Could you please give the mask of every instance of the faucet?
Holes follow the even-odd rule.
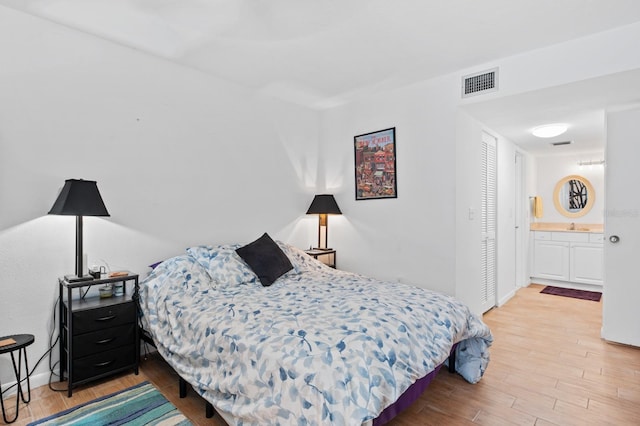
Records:
[[[572,222],[569,227],[569,230],[575,230],[575,223]]]

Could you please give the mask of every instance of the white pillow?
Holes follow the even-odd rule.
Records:
[[[239,244],[231,244],[231,245],[209,246],[198,246],[187,248],[187,254],[192,257],[200,264],[204,267],[211,278],[215,283],[224,286],[234,286],[246,283],[256,283],[257,277],[250,268],[240,257],[234,250],[242,246]]]

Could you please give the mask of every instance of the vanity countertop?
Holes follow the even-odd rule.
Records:
[[[530,223],[530,231],[545,231],[568,232],[579,232],[604,233],[604,224],[574,223],[558,223],[540,222]]]

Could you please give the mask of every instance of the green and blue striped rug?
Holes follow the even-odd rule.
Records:
[[[144,382],[125,390],[109,395],[97,399],[69,409],[43,419],[31,423],[27,426],[38,425],[115,425],[138,426],[149,425],[176,426],[191,425],[187,418],[152,385],[148,382]]]

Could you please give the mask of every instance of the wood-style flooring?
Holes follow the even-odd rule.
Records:
[[[516,296],[506,304],[485,314],[484,319],[491,329],[495,340],[491,350],[491,361],[483,379],[476,385],[467,384],[459,375],[442,370],[423,395],[406,411],[392,421],[390,425],[539,425],[640,425],[640,349],[606,342],[600,338],[602,303],[539,293],[543,286],[531,285],[518,291]],[[191,390],[185,399],[178,398],[177,376],[157,355],[142,361],[139,375],[127,374],[77,388],[69,399],[65,393],[52,391],[46,386],[32,390],[32,403],[22,405],[17,425],[22,425],[106,394],[123,389],[145,380],[150,381],[196,425],[225,425],[218,415],[209,420],[205,418],[204,401]],[[12,408],[15,400],[10,398],[6,402]]]

